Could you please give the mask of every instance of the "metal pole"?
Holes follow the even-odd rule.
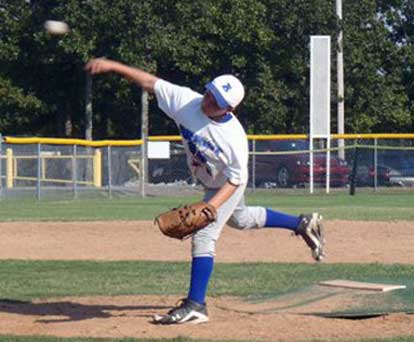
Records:
[[[92,76],[88,73],[84,73],[86,74],[85,79],[85,132],[85,139],[91,141],[93,138],[93,119],[92,96]],[[86,175],[84,178],[89,179],[93,177],[92,172],[93,168],[92,164],[87,161],[85,171]],[[92,155],[93,153],[91,147],[86,147],[86,155]]]
[[[378,161],[378,153],[377,146],[378,140],[376,137],[374,140],[374,189],[376,192],[378,184],[377,181],[378,181],[377,179]]]
[[[337,44],[337,81],[338,85],[337,94],[337,130],[338,134],[344,134],[344,101],[345,103],[344,94],[344,81],[343,58],[343,33],[341,28],[338,35]],[[338,157],[345,160],[345,152],[344,145],[345,147],[344,139],[338,139]],[[342,21],[342,0],[336,0],[336,12],[338,19]]]
[[[313,194],[314,192],[314,167],[313,163],[314,159],[313,152],[313,138],[311,135],[309,142],[309,162],[310,160],[309,167],[310,178],[309,179],[310,185],[309,190],[310,188],[310,193]]]
[[[73,193],[74,199],[76,199],[78,198],[77,193],[77,145],[73,145],[73,152],[72,165],[72,169],[73,189]]]
[[[93,121],[92,116],[93,118],[92,101],[92,76],[88,73],[86,73],[85,92],[85,139],[88,140],[92,140],[93,134]]]
[[[37,145],[37,155],[38,159],[37,168],[37,179],[36,194],[37,200],[40,200],[41,198],[41,174],[42,170],[41,163],[41,145],[39,142]]]
[[[111,151],[111,147],[112,146],[108,145],[107,150],[107,154],[108,172],[108,193],[110,200],[112,197],[112,166]]]
[[[326,179],[326,193],[329,194],[330,192],[330,182],[331,176],[330,171],[331,165],[330,161],[331,151],[331,141],[330,136],[327,137],[327,141],[326,166],[326,172],[327,170]]]
[[[141,136],[143,143],[141,147],[141,158],[140,167],[141,173],[140,177],[141,197],[146,197],[145,190],[145,184],[147,181],[148,166],[147,151],[148,129],[148,92],[142,89],[142,96],[141,98],[142,102],[141,125]]]
[[[255,184],[256,180],[256,141],[254,138],[252,145],[252,182],[252,188],[253,192],[254,192],[256,188]]]
[[[3,137],[2,139],[2,135],[0,132],[0,201],[2,198],[2,194],[3,196],[2,191],[3,187],[2,186],[2,143]]]

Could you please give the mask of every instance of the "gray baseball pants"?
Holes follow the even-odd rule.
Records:
[[[246,185],[240,185],[233,195],[219,208],[217,213],[218,215],[217,221],[212,223],[195,234],[192,239],[192,256],[195,257],[210,256],[214,257],[216,244],[222,230],[226,223],[233,228],[243,229],[259,228],[265,226],[266,216],[266,209],[262,207],[245,206],[244,195]],[[213,197],[218,190],[216,189],[206,189],[203,200],[206,201]]]

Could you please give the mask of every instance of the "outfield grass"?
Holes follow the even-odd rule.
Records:
[[[183,204],[200,200],[200,196],[188,196],[186,197],[148,197],[144,199],[127,197],[110,199],[106,198],[100,198],[69,200],[42,200],[38,201],[31,199],[3,199],[0,203],[0,221],[69,221],[80,220],[84,221],[99,220],[152,220],[158,213]],[[268,191],[261,191],[254,193],[247,193],[246,202],[251,205],[259,205],[269,207],[293,214],[315,211],[320,211],[326,219],[365,220],[380,220],[384,221],[401,220],[414,220],[414,193],[409,192],[387,193],[378,193],[366,192],[351,196],[346,193],[322,194],[287,194]]]

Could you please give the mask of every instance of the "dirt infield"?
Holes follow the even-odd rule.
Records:
[[[298,309],[274,310],[262,310],[233,298],[207,298],[211,320],[208,324],[197,326],[177,326],[161,327],[152,325],[149,320],[153,314],[166,311],[179,298],[168,296],[109,297],[53,298],[29,303],[0,301],[0,334],[108,337],[170,338],[180,336],[204,339],[238,339],[293,340],[389,337],[414,334],[414,315],[396,314],[363,320],[332,319],[306,315]],[[0,226],[0,259],[97,260],[189,260],[190,241],[174,241],[164,237],[148,222],[106,222],[34,223],[2,222]],[[328,221],[326,225],[328,245],[328,263],[395,263],[414,264],[414,222],[360,222]],[[217,261],[222,262],[265,261],[296,262],[312,262],[308,251],[301,240],[292,236],[288,231],[266,229],[242,232],[226,227],[219,242]],[[312,312],[317,312],[336,305],[335,301],[341,300],[341,296],[329,296],[312,304]]]

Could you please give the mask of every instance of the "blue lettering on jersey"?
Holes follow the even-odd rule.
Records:
[[[198,135],[181,125],[179,125],[182,137],[187,141],[188,141],[189,148],[191,152],[194,156],[201,158],[199,159],[205,162],[206,158],[202,155],[200,151],[197,150],[196,146],[198,146],[209,149],[210,150],[217,156],[222,152],[222,149],[218,146],[215,145],[204,137]]]
[[[190,141],[188,141],[189,150],[193,155],[198,160],[203,163],[206,163],[206,157],[199,151],[197,149],[194,143]]]

